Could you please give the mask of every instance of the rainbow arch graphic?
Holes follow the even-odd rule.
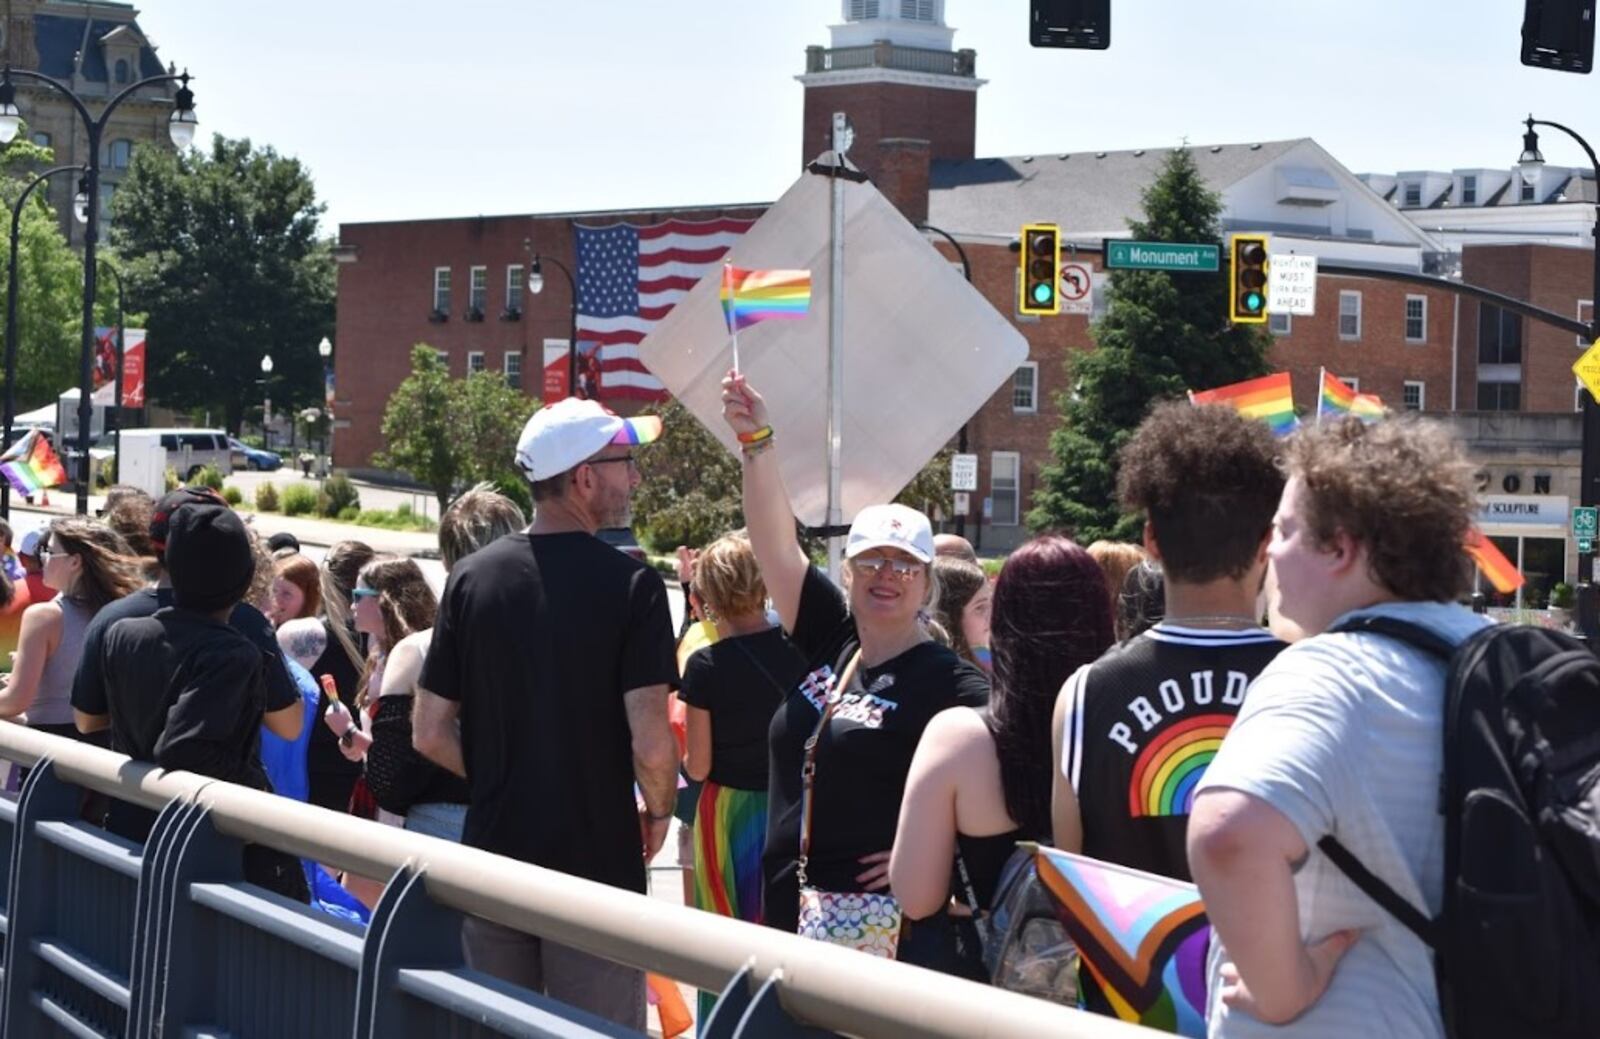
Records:
[[[1218,750],[1235,717],[1231,714],[1214,713],[1191,717],[1168,728],[1143,749],[1133,766],[1129,797],[1130,815],[1134,817],[1189,815],[1197,785]]]

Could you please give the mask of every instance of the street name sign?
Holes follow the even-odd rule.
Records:
[[[1104,265],[1107,269],[1215,272],[1220,271],[1220,246],[1212,244],[1143,242],[1106,238],[1103,242]]]
[[[1589,391],[1596,401],[1600,404],[1600,340],[1588,348],[1573,365],[1572,370],[1579,380]]]
[[[951,490],[972,492],[977,490],[977,480],[978,458],[977,454],[954,454],[951,459]]]
[[[1072,261],[1062,261],[1060,268],[1059,289],[1062,313],[1081,314],[1093,314],[1093,289],[1092,268],[1088,263]]]
[[[1314,316],[1317,273],[1317,259],[1314,255],[1274,254],[1269,257],[1268,270],[1268,295],[1267,310],[1269,314],[1285,314],[1299,316]]]

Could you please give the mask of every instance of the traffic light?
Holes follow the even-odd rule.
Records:
[[[1030,43],[1035,47],[1085,49],[1105,49],[1109,47],[1111,0],[1030,0]]]
[[[1526,0],[1522,34],[1521,62],[1525,65],[1585,74],[1590,72],[1593,64],[1596,0]]]
[[[1264,235],[1233,235],[1230,242],[1230,320],[1237,324],[1258,324],[1267,322],[1268,237]]]
[[[1020,267],[1020,291],[1019,312],[1029,315],[1055,315],[1061,311],[1058,285],[1060,269],[1059,246],[1060,234],[1058,226],[1053,224],[1029,224],[1022,228]]]

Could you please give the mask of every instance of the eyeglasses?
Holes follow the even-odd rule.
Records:
[[[365,587],[357,587],[352,590],[352,599],[357,600],[369,598],[374,598],[380,595],[380,592],[376,589]]]
[[[911,580],[914,575],[922,570],[924,565],[919,562],[887,557],[878,556],[876,557],[858,557],[850,561],[853,568],[864,576],[876,577],[887,567],[894,577],[903,582]]]
[[[59,546],[52,547],[46,544],[42,544],[37,547],[36,552],[41,565],[47,562],[54,556],[59,556],[63,557],[68,554],[64,549]]]
[[[608,463],[623,462],[627,463],[631,466],[636,466],[636,460],[634,455],[630,453],[622,456],[606,458],[591,459],[587,464],[594,465]]]

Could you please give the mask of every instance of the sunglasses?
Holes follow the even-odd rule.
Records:
[[[352,595],[352,599],[356,600],[379,597],[380,593],[377,589],[362,587],[353,588]]]
[[[856,572],[864,576],[876,577],[887,568],[894,577],[903,582],[911,580],[914,575],[922,570],[925,565],[918,562],[886,557],[859,557],[850,561]]]

